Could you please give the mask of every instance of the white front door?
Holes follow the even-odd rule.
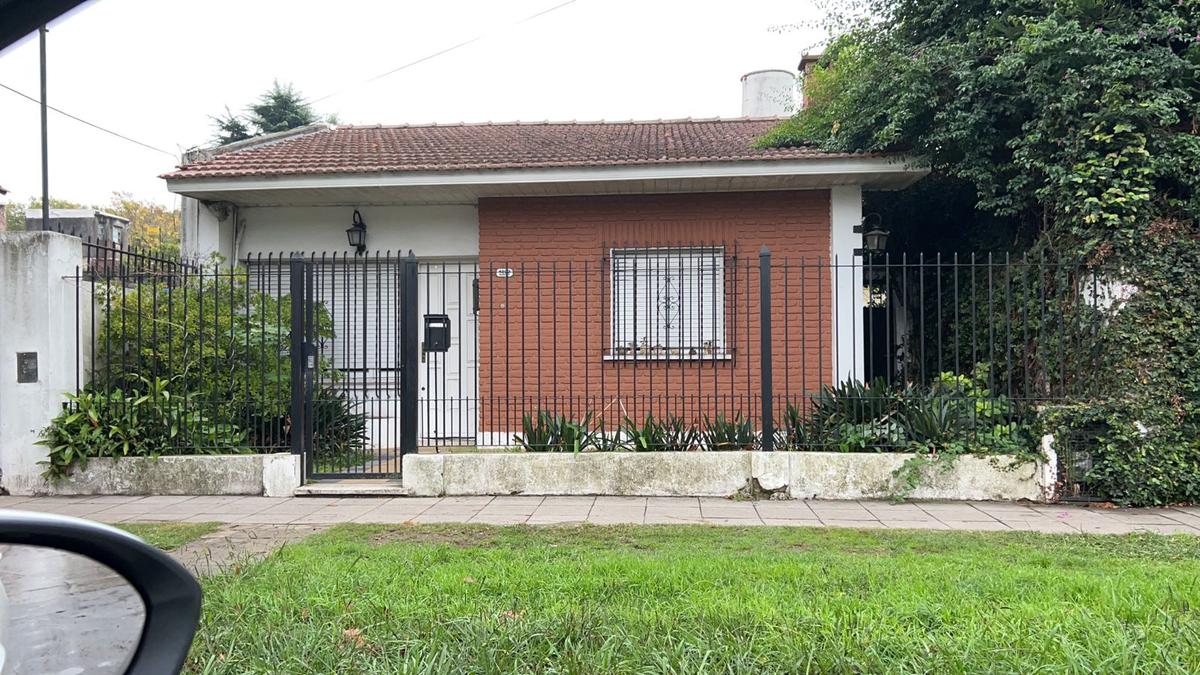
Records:
[[[419,365],[418,445],[473,445],[476,437],[478,385],[477,372],[477,316],[474,305],[474,291],[479,265],[473,260],[460,261],[422,262],[419,269],[418,300],[420,337],[422,358]],[[446,351],[433,351],[425,344],[427,317],[443,314],[449,321],[449,342]]]

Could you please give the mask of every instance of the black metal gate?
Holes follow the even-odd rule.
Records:
[[[291,313],[292,451],[304,457],[305,475],[310,478],[395,477],[402,473],[402,455],[416,451],[418,416],[418,262],[411,252],[405,259],[373,255],[291,258],[290,263]]]

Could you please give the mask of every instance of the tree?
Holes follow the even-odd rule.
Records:
[[[5,205],[7,227],[9,231],[24,231],[26,227],[26,209],[41,209],[41,199],[32,197],[25,203],[11,202]],[[50,207],[54,209],[72,209],[89,208],[88,206],[62,199],[50,197]]]
[[[304,97],[291,83],[283,84],[276,80],[269,89],[260,96],[257,102],[249,106],[245,115],[234,115],[227,106],[224,115],[210,117],[217,131],[214,141],[221,145],[247,139],[260,135],[279,132],[315,123],[321,119]],[[331,123],[336,123],[337,118],[334,113],[325,118]]]
[[[217,130],[214,140],[219,146],[251,138],[252,135],[244,120],[232,113],[226,105],[225,114],[218,116],[209,116]]]
[[[1090,480],[1111,498],[1128,503],[1188,502],[1200,499],[1200,293],[1200,151],[1200,0],[1154,0],[1136,3],[1071,0],[868,0],[866,17],[833,39],[805,84],[810,106],[760,140],[763,146],[815,145],[841,151],[903,151],[927,160],[936,180],[956,194],[936,205],[961,215],[972,201],[975,217],[957,229],[981,231],[986,218],[1008,223],[1021,247],[1081,260],[1137,291],[1103,324],[1103,352],[1109,365],[1098,388],[1088,397],[1043,411],[1048,432],[1088,434],[1094,441]],[[923,213],[912,208],[895,213],[910,230]]]
[[[181,242],[181,227],[180,212],[176,209],[168,209],[157,203],[149,200],[138,200],[129,192],[114,192],[105,210],[130,220],[128,240],[132,246],[170,257],[179,256]]]

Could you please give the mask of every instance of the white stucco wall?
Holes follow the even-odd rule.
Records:
[[[406,254],[410,249],[419,257],[477,257],[479,252],[478,213],[475,205],[359,206],[367,231],[367,250]],[[351,252],[345,230],[350,227],[354,206],[307,206],[303,207],[244,207],[238,210],[239,222],[245,225],[236,244],[237,258],[243,258],[248,255],[288,252]]]
[[[77,349],[82,340],[77,341],[76,273],[82,262],[82,246],[77,238],[50,231],[0,233],[0,333],[0,486],[13,494],[31,494],[45,483],[40,477],[44,467],[37,464],[46,458],[46,449],[35,444],[41,431],[63,407],[63,394],[76,389]],[[38,377],[36,382],[22,383],[17,382],[17,356],[18,352],[37,352]]]
[[[233,226],[232,211],[227,212],[231,215],[222,221],[216,212],[198,200],[181,196],[181,207],[182,253],[186,258],[204,260],[217,253],[228,260],[233,257]]]
[[[862,247],[862,235],[853,231],[862,222],[862,188],[858,185],[841,185],[831,188],[831,260],[835,262],[833,285],[835,304],[835,314],[833,324],[833,369],[836,382],[851,379],[863,380],[865,376],[863,309],[864,308],[862,259],[854,255],[854,249]]]

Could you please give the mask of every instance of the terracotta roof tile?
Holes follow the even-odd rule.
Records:
[[[170,179],[328,174],[645,165],[716,161],[776,160],[849,156],[841,153],[828,153],[813,148],[753,149],[752,142],[781,121],[776,119],[725,119],[607,122],[575,122],[501,123],[401,126],[342,126],[322,129],[219,154],[186,165],[161,177]]]

